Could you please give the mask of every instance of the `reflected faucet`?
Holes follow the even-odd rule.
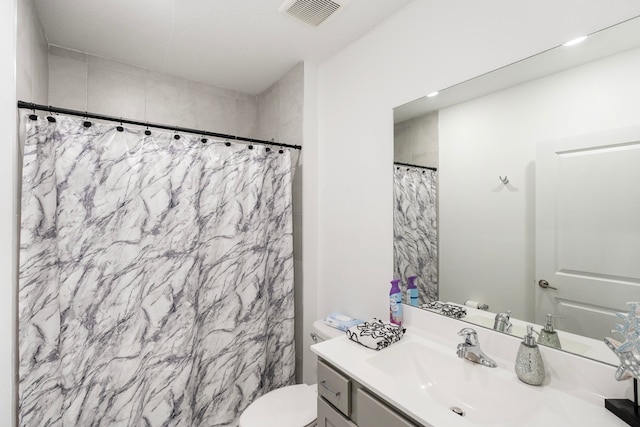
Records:
[[[495,361],[490,358],[481,350],[476,331],[471,328],[464,328],[458,332],[458,335],[464,336],[464,342],[457,345],[457,356],[460,358],[464,358],[472,362],[480,364],[488,367],[495,368],[497,365]]]
[[[512,323],[510,322],[510,318],[511,310],[503,313],[498,313],[495,317],[493,329],[497,331],[506,333],[510,333],[512,327]]]

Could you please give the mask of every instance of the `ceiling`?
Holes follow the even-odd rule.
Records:
[[[412,0],[349,0],[341,10],[318,27],[310,26],[278,12],[283,0],[33,0],[49,44],[55,45],[234,90],[253,95],[261,93],[301,61],[321,62],[356,40]]]

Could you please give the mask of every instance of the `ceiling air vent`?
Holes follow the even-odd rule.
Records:
[[[328,19],[336,14],[345,6],[348,0],[287,0],[280,6],[279,11],[289,16],[312,26],[317,27]]]

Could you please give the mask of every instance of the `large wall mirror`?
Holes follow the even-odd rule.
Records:
[[[506,329],[495,321],[498,314],[509,314],[509,333],[521,337],[529,323],[540,333],[548,322],[559,335],[560,349],[611,364],[620,362],[602,341],[619,321],[615,313],[628,311],[627,302],[640,300],[640,16],[589,35],[580,43],[560,46],[454,86],[395,108],[394,185],[394,277],[406,279],[417,275],[420,307],[433,302],[461,304],[471,301],[462,320],[489,328]],[[439,310],[437,303],[429,308]]]

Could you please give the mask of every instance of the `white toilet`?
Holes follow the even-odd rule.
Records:
[[[311,427],[316,426],[317,410],[317,385],[298,384],[273,390],[257,399],[248,406],[239,418],[239,427]],[[326,325],[322,320],[316,320],[313,325],[314,341],[319,342],[344,335],[344,332]]]

